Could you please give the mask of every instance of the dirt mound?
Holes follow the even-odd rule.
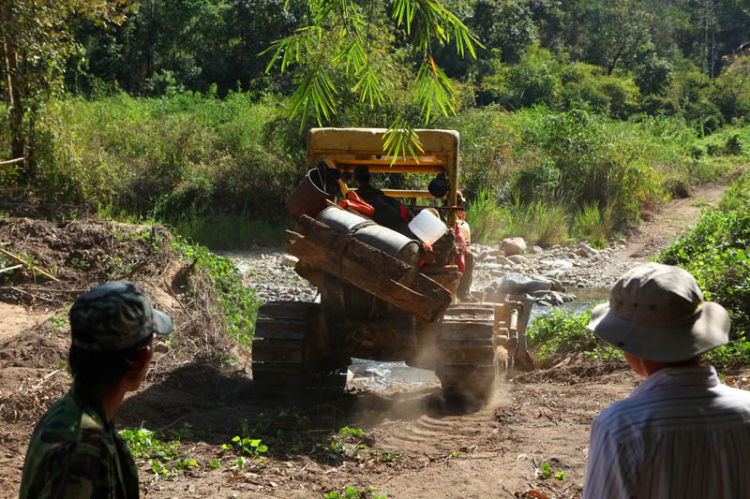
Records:
[[[147,284],[151,280],[163,274],[176,257],[170,247],[171,236],[167,230],[159,226],[140,226],[98,221],[79,221],[55,224],[47,221],[18,218],[0,219],[0,263],[4,267],[23,265],[16,270],[0,274],[0,300],[11,303],[23,303],[29,305],[55,306],[69,302],[82,292],[96,285],[110,280],[131,279]]]
[[[64,363],[67,357],[67,351],[69,344],[69,340],[58,336],[48,337],[33,331],[26,331],[0,345],[0,368],[5,369],[11,367],[34,368],[40,369],[59,366]]]
[[[169,341],[156,345],[155,359],[148,377],[150,382],[180,379],[180,367],[200,358],[205,366],[227,366],[221,356],[239,355],[232,341],[228,339],[216,312],[211,290],[202,271],[190,263],[182,262],[172,246],[170,233],[161,226],[142,226],[100,221],[81,221],[60,223],[22,218],[0,219],[0,268],[22,267],[0,274],[0,302],[5,310],[15,317],[4,317],[0,351],[0,419],[7,421],[32,420],[37,418],[56,397],[66,390],[71,382],[65,370],[70,341],[67,315],[70,304],[80,294],[106,281],[125,279],[138,283],[147,289],[156,307],[172,317],[176,329]],[[43,379],[51,373],[63,373],[57,384],[57,377]],[[193,376],[182,383],[197,385]]]
[[[515,382],[524,384],[529,383],[541,383],[548,382],[574,384],[583,381],[593,381],[600,382],[604,376],[618,371],[629,372],[629,366],[624,360],[615,358],[609,359],[600,359],[592,358],[581,352],[558,357],[547,363],[548,367],[514,377]]]

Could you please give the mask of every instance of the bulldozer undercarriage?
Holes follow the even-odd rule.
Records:
[[[493,298],[503,301],[497,303],[455,304],[449,306],[439,321],[420,323],[417,328],[417,343],[411,349],[411,354],[399,352],[410,366],[434,370],[441,382],[445,398],[473,404],[483,404],[492,397],[497,375],[511,368],[528,368],[526,362],[528,355],[519,345],[525,345],[524,331],[518,329],[527,305],[523,298],[509,295],[499,295]],[[269,303],[260,308],[256,328],[256,339],[253,345],[253,374],[256,390],[263,392],[291,392],[301,390],[329,390],[342,391],[346,383],[346,368],[355,354],[362,351],[362,344],[332,342],[325,332],[326,323],[319,304],[293,301]]]

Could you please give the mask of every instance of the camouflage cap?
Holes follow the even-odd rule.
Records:
[[[76,300],[71,308],[69,316],[72,332],[72,341],[75,346],[88,351],[118,351],[134,346],[154,333],[167,335],[172,331],[172,321],[167,315],[153,308],[150,298],[142,287],[128,281],[114,281],[99,286],[83,294]]]

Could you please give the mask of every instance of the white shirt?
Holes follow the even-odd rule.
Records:
[[[713,367],[663,369],[646,378],[629,398],[618,402],[601,412],[592,425],[584,499],[617,498],[720,498],[733,499],[750,498],[750,392],[722,385]]]

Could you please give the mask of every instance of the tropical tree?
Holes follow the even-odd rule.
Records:
[[[646,55],[653,52],[654,48],[648,29],[650,16],[636,0],[622,0],[617,2],[597,1],[593,3],[593,8],[587,12],[588,41],[585,53],[586,61],[607,68],[607,72],[611,75],[619,61],[626,69],[632,69]]]
[[[282,72],[294,65],[301,66],[297,87],[291,98],[291,117],[301,117],[302,128],[311,110],[320,125],[336,113],[340,93],[326,68],[341,67],[355,78],[354,90],[359,92],[360,102],[372,109],[384,103],[384,86],[377,68],[376,54],[371,50],[369,32],[379,28],[375,20],[380,12],[380,3],[373,0],[307,0],[312,23],[273,43],[264,53],[272,55],[266,71],[279,64]],[[393,0],[390,4],[390,17],[401,43],[409,52],[417,68],[415,77],[409,89],[415,104],[419,107],[422,123],[428,124],[437,112],[446,115],[455,114],[457,106],[456,89],[442,68],[435,62],[434,51],[440,47],[454,43],[458,55],[476,57],[475,46],[479,44],[478,39],[458,17],[438,0]],[[390,124],[386,144],[392,155],[416,155],[416,149],[420,148],[419,140],[408,117],[401,115]]]
[[[0,5],[0,60],[2,64],[0,71],[0,88],[8,105],[12,158],[24,158],[24,167],[22,171],[27,177],[32,175],[34,166],[33,131],[37,111],[49,96],[63,89],[63,78],[67,62],[72,57],[82,55],[81,46],[76,43],[72,35],[72,19],[77,18],[91,18],[102,24],[121,23],[126,13],[120,0],[1,0]]]

